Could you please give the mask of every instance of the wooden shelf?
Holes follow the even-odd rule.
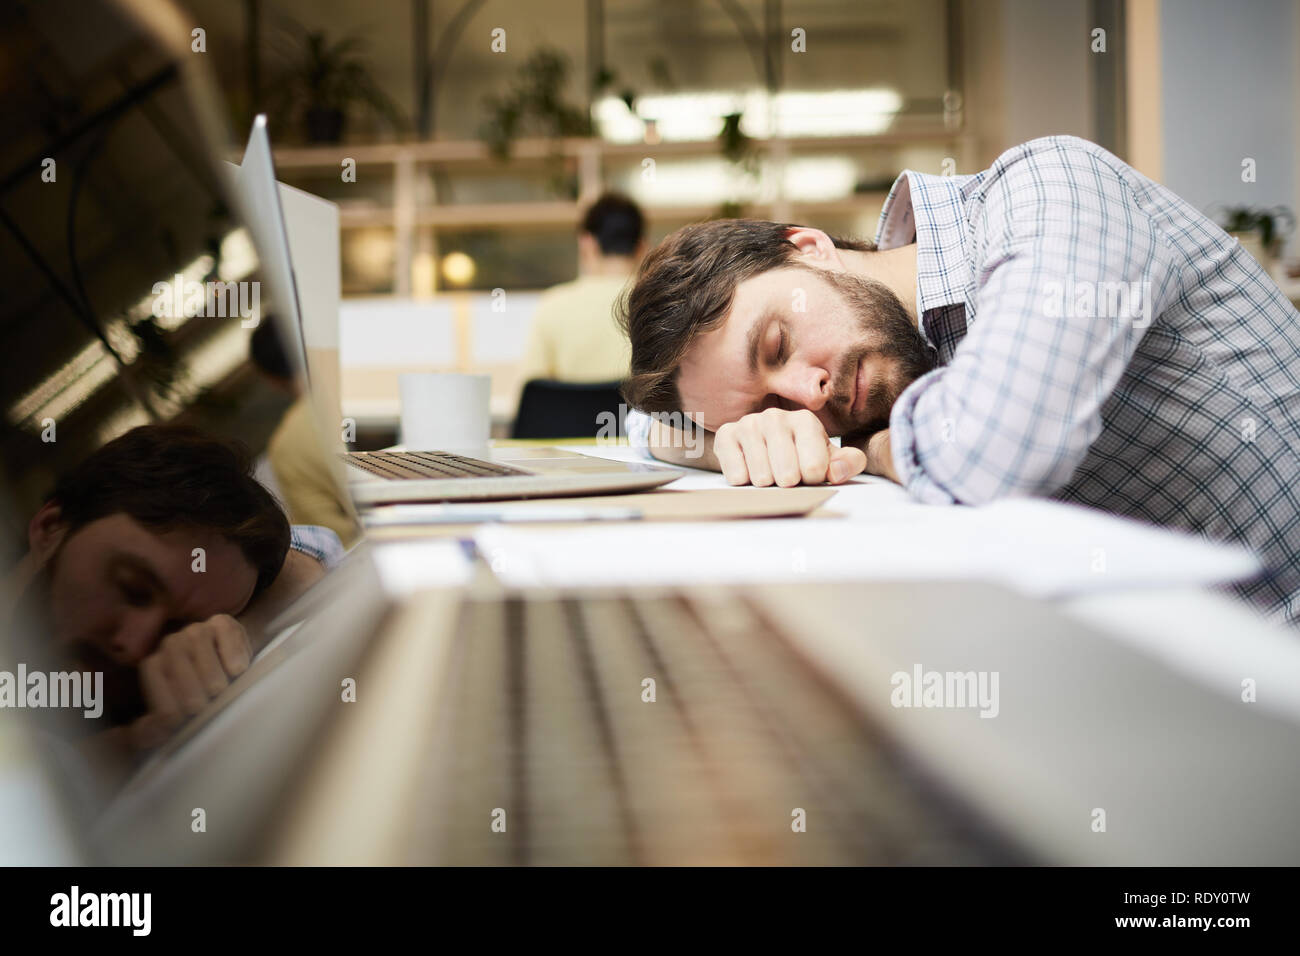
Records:
[[[551,201],[547,202],[479,204],[450,204],[423,208],[416,211],[410,221],[415,227],[460,228],[507,226],[523,229],[555,226],[572,227],[581,214],[583,204],[577,201]],[[788,206],[802,213],[851,213],[881,205],[888,194],[883,191],[875,191],[835,200],[790,200]],[[342,228],[396,227],[397,223],[394,209],[368,202],[340,203],[340,223]],[[690,221],[715,215],[718,204],[684,204],[680,205],[643,205],[643,211],[649,221]],[[744,203],[745,213],[759,216],[772,214],[774,202]]]
[[[610,162],[671,157],[718,158],[718,142],[713,139],[691,142],[617,144],[595,138],[531,139],[516,140],[508,161],[496,161],[482,141],[437,141],[317,146],[276,150],[275,161],[281,173],[338,172],[345,158],[370,169],[392,167],[392,202],[359,199],[340,202],[340,224],[343,229],[390,228],[394,231],[393,295],[409,296],[413,286],[411,273],[421,230],[491,228],[530,230],[575,226],[583,209],[604,190]],[[513,169],[543,166],[559,157],[577,173],[579,199],[493,203],[445,203],[420,201],[420,174],[431,169],[447,170],[467,167],[507,174]],[[865,149],[947,145],[965,169],[974,147],[968,134],[927,124],[913,129],[902,128],[875,135],[753,140],[755,153],[779,163],[806,152],[851,152]],[[785,221],[818,214],[850,214],[879,207],[886,195],[879,190],[819,201],[784,198],[743,204],[747,214]],[[669,205],[643,204],[650,222],[701,220],[715,214],[722,199],[718,202]]]
[[[610,158],[630,158],[684,155],[718,155],[717,140],[649,143],[612,143],[593,138],[566,138],[560,139],[528,138],[515,141],[509,160],[496,161],[482,141],[434,141],[374,144],[346,144],[276,149],[274,158],[278,168],[305,170],[319,168],[337,169],[344,158],[351,158],[360,166],[376,166],[409,162],[442,165],[497,163],[502,167],[515,162],[542,163],[558,157],[576,159],[591,156]],[[904,130],[866,136],[804,137],[778,139],[756,139],[751,142],[759,152],[768,152],[777,147],[800,151],[859,149],[863,148],[956,143],[965,135],[959,131],[926,128],[908,132]]]

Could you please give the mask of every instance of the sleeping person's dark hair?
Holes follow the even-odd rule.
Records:
[[[290,524],[275,499],[253,476],[250,459],[241,446],[211,437],[194,429],[176,425],[139,426],[102,446],[59,480],[49,498],[56,502],[71,531],[113,514],[124,513],[155,532],[190,527],[214,531],[238,547],[257,573],[256,595],[269,586],[280,572],[290,545]]]

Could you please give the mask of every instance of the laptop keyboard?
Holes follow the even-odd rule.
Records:
[[[1013,853],[937,797],[841,696],[804,662],[756,608],[739,594],[723,592],[711,597],[657,596],[512,597],[504,601],[470,600],[463,605],[422,792],[432,796],[411,843],[410,863],[483,864],[978,864],[1018,862]]]
[[[344,455],[346,461],[380,477],[399,480],[492,477],[531,474],[525,471],[498,463],[439,451],[415,452],[355,452]]]

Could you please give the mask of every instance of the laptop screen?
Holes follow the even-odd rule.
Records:
[[[191,53],[191,26],[165,4],[45,0],[0,6],[0,303],[0,530],[3,534],[5,643],[0,668],[0,736],[13,734],[18,720],[81,740],[115,727],[130,727],[152,704],[140,667],[164,637],[193,623],[245,612],[272,584],[288,549],[291,516],[266,455],[304,395],[296,363],[272,324],[273,290],[263,283],[255,241],[241,219],[219,161],[237,150],[220,114],[202,55]],[[103,673],[103,690],[88,707],[57,700],[51,682],[39,696],[17,678],[22,673]],[[293,439],[300,458],[313,433],[308,425]],[[96,696],[89,676],[79,702]]]
[[[261,398],[248,367],[249,337],[268,311],[253,244],[226,201],[213,156],[194,118],[179,65],[140,28],[105,4],[56,1],[6,9],[2,106],[5,134],[0,148],[0,335],[0,387],[4,405],[3,467],[22,514],[39,504],[56,476],[108,440],[139,424],[179,420],[256,445],[265,443],[268,415],[252,406]]]

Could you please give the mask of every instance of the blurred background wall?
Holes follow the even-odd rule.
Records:
[[[1297,190],[1297,90],[1300,86],[1300,20],[1295,3],[1288,0],[1254,0],[1244,3],[1223,3],[1212,0],[1164,0],[1160,8],[1160,51],[1163,98],[1164,182],[1199,208],[1206,209],[1218,203],[1280,205],[1295,209]],[[1255,182],[1242,182],[1242,162],[1249,157],[1257,161]]]

